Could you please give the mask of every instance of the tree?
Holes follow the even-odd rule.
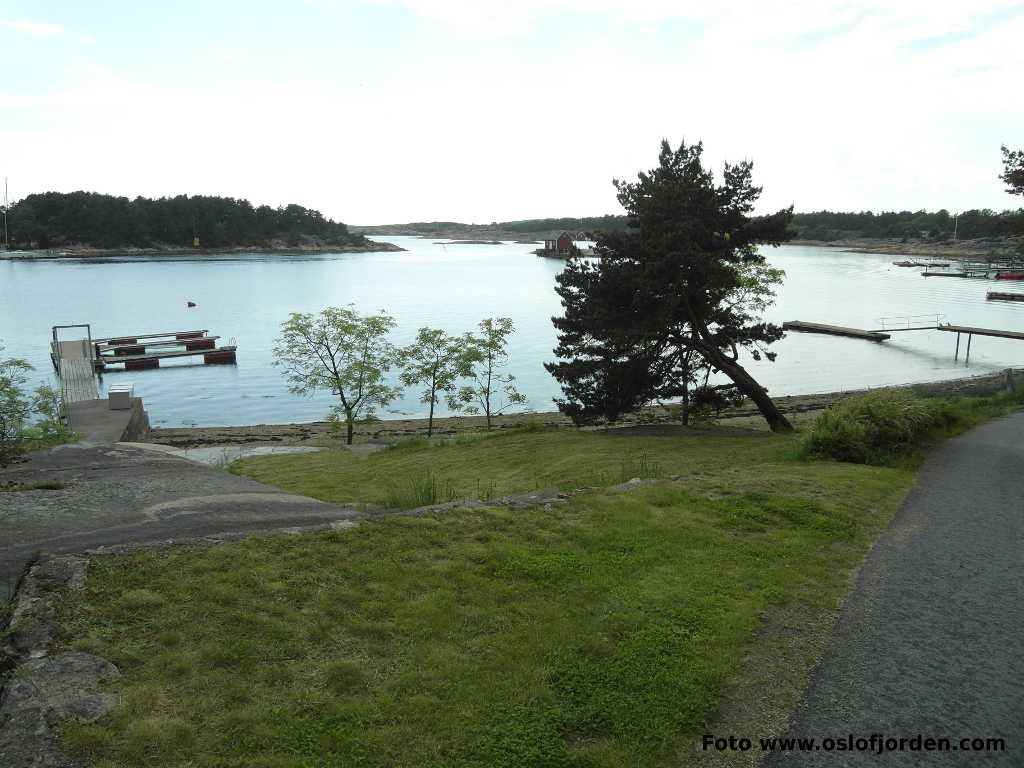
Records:
[[[0,467],[4,467],[26,451],[66,442],[73,436],[61,419],[61,397],[51,386],[41,385],[32,393],[27,392],[28,372],[34,368],[26,361],[19,358],[0,359]],[[0,355],[5,347],[0,342]]]
[[[458,404],[454,392],[457,379],[470,375],[474,351],[466,336],[459,338],[449,336],[441,329],[420,328],[415,342],[399,351],[402,366],[401,379],[406,386],[426,385],[421,394],[420,401],[429,405],[428,437],[432,435],[434,412],[440,393],[447,393],[450,407],[457,408]]]
[[[479,325],[481,332],[478,336],[468,335],[468,343],[473,347],[471,380],[472,384],[462,387],[457,394],[457,400],[461,410],[469,414],[484,413],[488,431],[492,430],[492,418],[501,414],[511,406],[525,403],[527,398],[516,390],[514,376],[500,372],[507,366],[508,356],[506,350],[507,338],[514,330],[512,319],[505,317],[483,319]]]
[[[1024,150],[1011,151],[1005,145],[1001,147],[1003,157],[1004,172],[1000,177],[1008,186],[1007,191],[1011,194],[1024,195]]]
[[[32,411],[32,403],[25,394],[24,387],[27,382],[27,372],[33,368],[24,360],[12,358],[7,360],[0,359],[0,467],[8,465],[25,450],[26,436],[25,429]],[[0,344],[0,353],[5,349]]]
[[[346,425],[346,443],[352,445],[354,425],[362,421],[370,421],[376,418],[375,408],[385,406],[401,394],[401,389],[386,385],[384,376],[397,359],[396,349],[385,339],[395,325],[394,319],[386,314],[362,317],[350,305],[344,308],[328,307],[317,315],[294,313],[283,323],[274,347],[275,365],[283,366],[292,393],[307,394],[317,390],[327,390],[338,396],[340,403],[332,407],[329,420]]]
[[[776,358],[766,347],[784,336],[780,327],[761,321],[758,316],[771,302],[784,273],[768,266],[756,247],[762,244],[777,245],[788,239],[787,228],[793,216],[791,207],[763,217],[748,216],[762,190],[751,182],[752,163],[725,164],[723,184],[716,185],[713,174],[701,166],[702,145],[681,146],[675,151],[663,140],[657,168],[639,175],[636,183],[614,182],[631,227],[627,231],[598,233],[596,250],[602,258],[595,264],[574,258],[556,280],[565,315],[553,318],[560,340],[555,352],[561,361],[544,365],[561,384],[566,398],[555,403],[578,424],[601,417],[611,420],[653,401],[682,396],[694,379],[694,371],[707,366],[726,375],[733,383],[715,387],[723,391],[733,387],[754,401],[774,431],[792,428],[760,385],[738,361],[743,349],[756,360]]]

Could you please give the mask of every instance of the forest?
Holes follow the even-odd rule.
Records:
[[[147,247],[191,248],[197,236],[203,248],[332,246],[361,246],[369,243],[364,235],[350,231],[346,225],[326,218],[319,212],[295,204],[274,208],[264,205],[255,208],[248,200],[210,196],[180,196],[156,199],[119,197],[83,191],[68,193],[50,192],[30,195],[10,206],[7,219],[11,247],[46,249],[82,245],[98,248]],[[821,211],[795,214],[789,230],[795,240],[834,241],[856,239],[887,239],[940,241],[1024,235],[1024,209],[997,212],[990,209],[968,210],[955,215],[944,209],[939,211],[845,212]],[[624,230],[629,224],[624,214],[580,218],[566,217],[472,224],[453,222],[420,222],[384,227],[366,227],[367,232],[396,229],[421,233],[497,232],[528,236],[565,231],[584,233]]]
[[[255,208],[248,200],[210,196],[180,196],[156,199],[119,197],[91,192],[78,191],[70,193],[50,192],[30,195],[11,205],[8,211],[7,222],[11,247],[47,249],[78,245],[100,248],[145,247],[189,248],[193,246],[193,238],[198,237],[202,248],[261,247],[299,247],[305,245],[358,246],[369,243],[364,236],[351,233],[345,224],[326,219],[320,212],[293,204],[275,208],[264,205]]]

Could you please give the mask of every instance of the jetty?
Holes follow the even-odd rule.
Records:
[[[1024,293],[1004,292],[993,292],[988,292],[986,296],[987,300],[1019,301],[1024,301]]]
[[[801,321],[788,321],[783,323],[783,329],[801,332],[817,333],[863,339],[879,342],[891,338],[890,334],[894,332],[933,330],[956,333],[957,337],[954,360],[958,359],[962,334],[967,336],[967,341],[965,361],[969,362],[972,338],[976,335],[1024,341],[1024,332],[961,326],[942,322],[943,315],[926,315],[901,318],[880,318],[879,322],[884,325],[896,323],[895,327],[885,327],[873,330],[866,330]],[[935,318],[927,322],[920,318]]]
[[[869,340],[879,342],[890,338],[889,334],[882,331],[875,331],[801,321],[788,321],[783,323],[783,329],[803,332],[824,334]]]

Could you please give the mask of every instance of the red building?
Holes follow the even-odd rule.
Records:
[[[551,257],[567,259],[579,252],[574,243],[572,236],[565,231],[559,235],[557,239],[551,239],[545,240],[544,247],[538,254],[541,255]]]

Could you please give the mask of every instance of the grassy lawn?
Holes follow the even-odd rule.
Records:
[[[275,485],[326,500],[381,505],[426,473],[458,498],[494,496],[548,486],[568,488],[614,483],[637,476],[670,478],[636,490],[590,492],[545,510],[464,509],[417,517],[393,517],[338,533],[250,540],[224,547],[177,549],[94,560],[85,589],[68,597],[62,609],[63,644],[109,657],[125,674],[111,684],[123,705],[100,723],[65,727],[64,747],[100,766],[447,766],[512,767],[701,765],[692,744],[715,723],[729,697],[750,675],[749,658],[796,686],[813,659],[803,658],[790,670],[771,647],[798,644],[802,629],[781,640],[764,631],[781,612],[799,625],[824,621],[848,587],[849,573],[910,488],[913,470],[794,460],[792,436],[645,436],[553,431],[515,433],[438,448],[414,446],[360,458],[343,451],[242,461],[236,470]],[[767,699],[785,686],[765,685]]]

